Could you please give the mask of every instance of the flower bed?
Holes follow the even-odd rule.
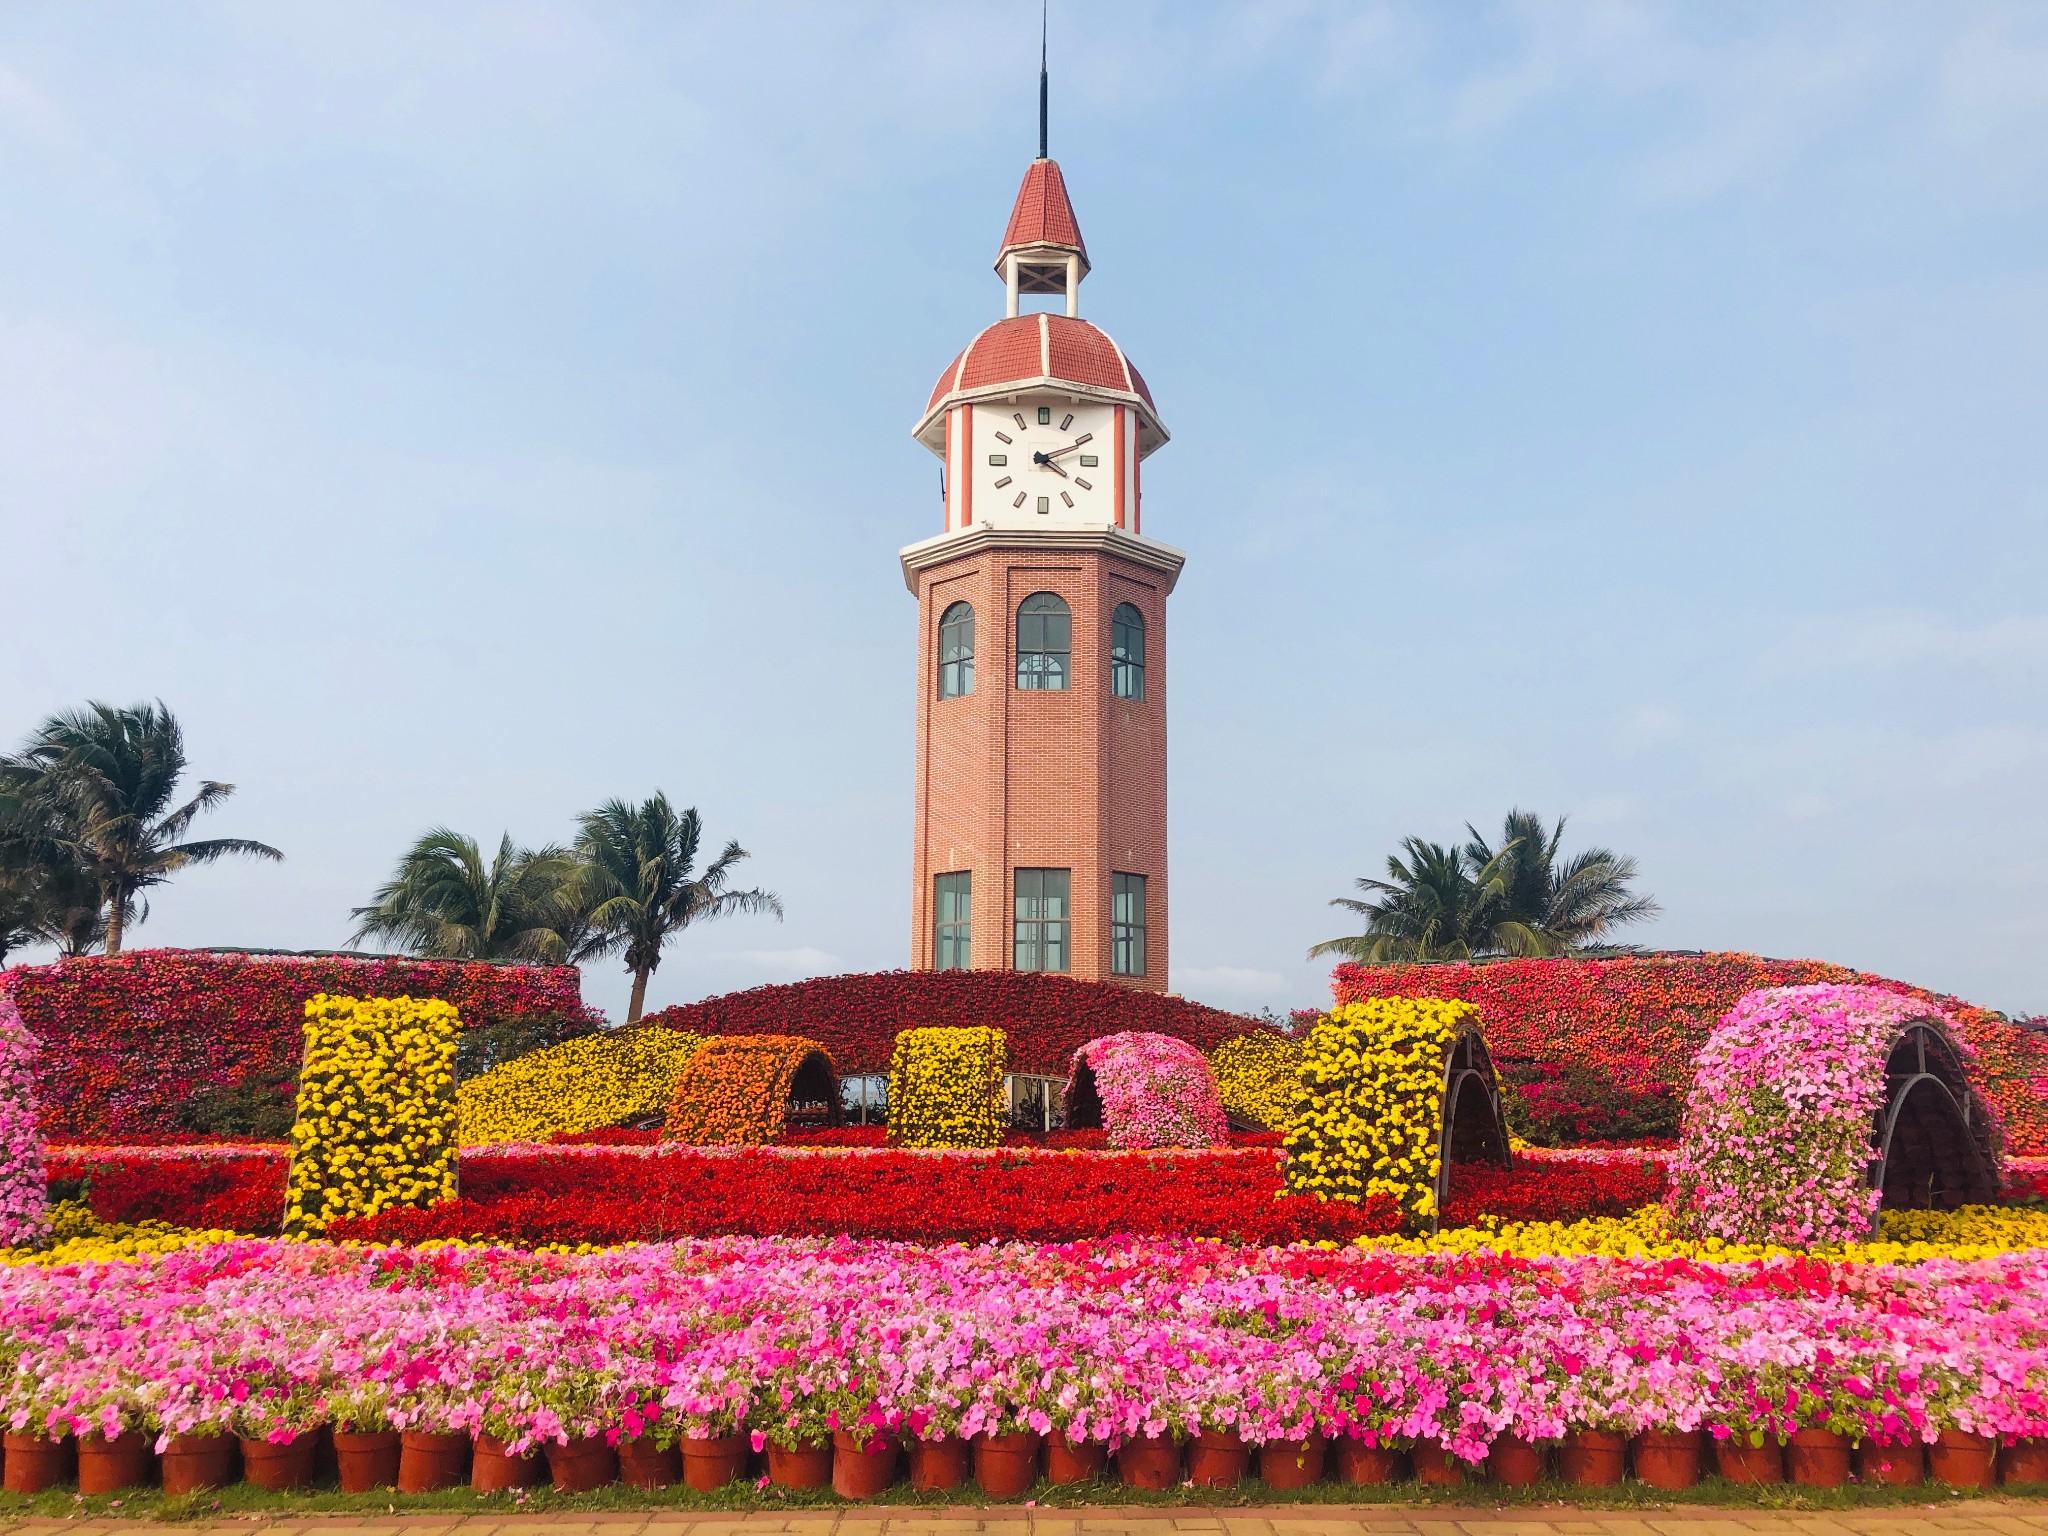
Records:
[[[433,1204],[455,1194],[457,1162],[453,1061],[460,1024],[456,1009],[443,1001],[406,998],[349,998],[317,996],[305,1004],[305,1052],[285,1195],[284,1232],[295,1235],[320,1233],[343,1217],[373,1217],[386,1209]]]
[[[673,1096],[676,1078],[701,1044],[701,1037],[658,1027],[633,1027],[581,1037],[514,1059],[458,1086],[458,1103],[463,1146],[513,1141],[546,1140],[556,1135],[585,1133],[665,1113]]]
[[[1078,1129],[1103,1126],[1112,1148],[1198,1148],[1220,1144],[1228,1138],[1228,1126],[1209,1063],[1193,1046],[1169,1036],[1142,1032],[1125,1032],[1090,1041],[1075,1052],[1064,1094],[1067,1123]]]
[[[1000,1142],[1003,1131],[1001,1098],[1007,1058],[1005,1035],[1000,1029],[964,1026],[906,1029],[897,1036],[889,1061],[887,1142],[911,1148],[992,1147]]]
[[[1945,1431],[2033,1438],[2048,1434],[2048,1255],[1873,1269],[1804,1261],[1744,1265],[1250,1250],[1166,1240],[931,1249],[841,1239],[695,1242],[583,1256],[353,1249],[250,1241],[124,1263],[0,1273],[0,1347],[15,1363],[8,1390],[15,1428],[57,1434],[131,1427],[162,1435],[210,1431],[283,1438],[328,1421],[503,1437],[513,1450],[574,1437],[746,1434],[815,1443],[837,1426],[933,1436],[1018,1428],[1104,1443],[1147,1434],[1233,1431],[1256,1443],[1327,1433],[1379,1444],[1431,1443],[1475,1460],[1501,1435],[1551,1441],[1571,1429],[1692,1430],[1751,1440],[1822,1426],[1862,1440],[1929,1442]]]
[[[526,1014],[584,1015],[576,969],[401,959],[359,960],[335,957],[264,957],[176,950],[141,950],[110,957],[88,957],[10,971],[6,976],[25,1022],[43,1045],[38,1071],[44,1130],[52,1140],[126,1141],[196,1135],[185,1122],[206,1098],[265,1094],[287,1105],[299,1071],[305,1003],[315,995],[406,996],[451,1002],[469,1027],[480,1028]]]
[[[1338,1003],[1387,996],[1460,998],[1479,1006],[1508,1092],[1511,1119],[1524,1137],[1553,1142],[1675,1134],[1694,1058],[1716,1022],[1745,994],[1762,988],[1825,983],[1875,987],[1915,999],[1952,1018],[1981,1061],[1986,1094],[2000,1109],[2014,1150],[2048,1153],[2048,1039],[1983,1009],[1893,980],[1818,961],[1782,961],[1730,953],[1612,959],[1512,959],[1473,964],[1339,965],[1332,984]]]
[[[885,1073],[899,1032],[913,1027],[987,1027],[1005,1031],[1011,1071],[1063,1077],[1074,1050],[1091,1039],[1131,1029],[1162,1033],[1190,1042],[1206,1053],[1231,1037],[1263,1030],[1260,1021],[1170,996],[1049,973],[953,970],[853,974],[766,986],[666,1009],[647,1016],[648,1022],[708,1035],[794,1033],[821,1041],[844,1073]]]
[[[12,995],[11,978],[0,978],[0,1247],[33,1243],[47,1230],[43,1134],[39,1124],[35,1068],[37,1042],[23,1022]]]

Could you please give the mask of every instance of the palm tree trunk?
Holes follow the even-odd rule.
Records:
[[[641,1018],[650,971],[646,969],[639,969],[634,972],[634,982],[630,999],[628,1016],[625,1022],[629,1024],[637,1022]]]
[[[122,948],[125,901],[118,889],[111,900],[104,949],[105,954],[110,956],[119,954]]]

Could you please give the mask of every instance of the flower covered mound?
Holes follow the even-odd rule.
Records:
[[[1868,1176],[1874,1118],[1886,1099],[1886,1057],[1905,1024],[1930,1019],[1925,1003],[1883,989],[1825,984],[1752,992],[1732,1008],[1702,1048],[1686,1109],[1683,1141],[1671,1165],[1672,1207],[1687,1235],[1798,1248],[1838,1245],[1867,1236],[1880,1199]],[[1935,1021],[1944,1037],[1951,1035],[1945,1021]]]
[[[1211,1055],[1211,1066],[1224,1109],[1241,1123],[1246,1122],[1276,1130],[1284,1129],[1300,1089],[1300,1044],[1273,1033],[1263,1031],[1236,1036],[1220,1044]]]
[[[814,1039],[778,1034],[707,1040],[689,1056],[675,1078],[663,1136],[671,1141],[700,1146],[762,1144],[776,1139],[785,1129],[793,1089],[807,1063],[817,1062],[827,1080],[833,1078],[833,1065]],[[836,1109],[836,1080],[825,1089]]]
[[[1076,1104],[1089,1098],[1113,1148],[1197,1148],[1218,1145],[1228,1138],[1228,1124],[1208,1062],[1195,1047],[1166,1035],[1126,1031],[1090,1042],[1075,1052],[1065,1093],[1069,1124],[1078,1124]]]
[[[34,1243],[48,1230],[43,1138],[39,1123],[35,1070],[38,1044],[23,1022],[13,996],[13,976],[0,976],[0,1247]]]
[[[1717,1436],[1764,1436],[1824,1425],[1858,1440],[1931,1440],[1944,1430],[2037,1438],[2048,1430],[2048,1254],[1877,1267],[1794,1260],[1742,1264],[1255,1249],[1173,1240],[929,1248],[837,1238],[690,1241],[581,1256],[243,1241],[90,1265],[0,1271],[0,1351],[8,1361],[5,1413],[16,1431],[295,1434],[322,1423],[500,1435],[515,1449],[582,1436],[750,1434],[793,1444],[841,1428],[938,1435],[1020,1427],[1112,1442],[1129,1435],[1233,1429],[1255,1443],[1319,1431],[1382,1443],[1435,1442],[1472,1459],[1502,1434],[1547,1441],[1571,1429],[1706,1429]]]
[[[283,1222],[287,1234],[319,1233],[341,1218],[373,1216],[392,1207],[427,1205],[454,1195],[457,1168],[454,1061],[460,1022],[455,1007],[435,999],[314,997],[305,1004],[305,1062],[301,1075]]]
[[[664,1114],[671,1100],[677,1076],[702,1042],[699,1036],[655,1026],[641,1026],[577,1038],[514,1059],[458,1086],[458,1103],[462,1146],[545,1140],[557,1135],[583,1133]]]
[[[985,1026],[907,1028],[898,1035],[888,1064],[889,1144],[909,1148],[992,1147],[999,1143],[1003,1129],[1001,1094],[1008,1061],[1005,1032]]]
[[[1345,1201],[1381,1195],[1397,1204],[1414,1223],[1428,1224],[1436,1215],[1446,1064],[1460,1029],[1476,1024],[1476,1011],[1467,1003],[1434,999],[1387,998],[1341,1005],[1315,1023],[1302,1045],[1302,1093],[1285,1135],[1285,1178],[1289,1190]]]

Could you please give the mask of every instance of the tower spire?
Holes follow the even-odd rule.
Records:
[[[1042,0],[1041,29],[1041,68],[1039,86],[1039,117],[1038,160],[1049,159],[1048,138],[1048,87],[1047,46],[1049,26],[1049,0]]]

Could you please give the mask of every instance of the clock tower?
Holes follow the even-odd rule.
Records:
[[[1041,151],[1024,176],[994,268],[1005,286],[1005,316],[981,331],[941,374],[913,435],[944,462],[943,531],[901,550],[902,575],[919,604],[912,964],[916,969],[1041,969],[1163,992],[1169,978],[1166,799],[1167,603],[1185,556],[1144,534],[1141,461],[1168,439],[1144,379],[1109,335],[1080,316],[1079,293],[1091,263],[1058,165]],[[1060,308],[1028,313],[1025,297],[1060,297]]]

